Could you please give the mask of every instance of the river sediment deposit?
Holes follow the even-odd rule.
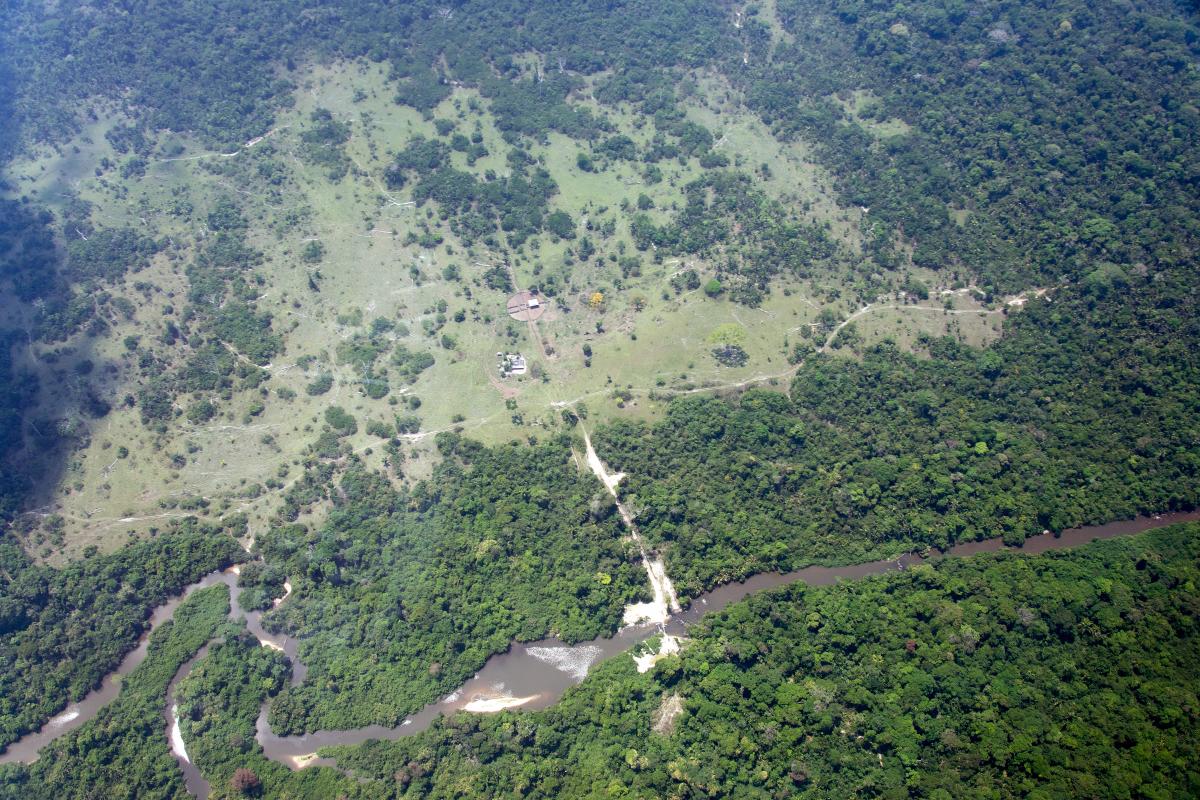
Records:
[[[278,736],[270,730],[265,702],[258,717],[256,738],[267,757],[295,769],[335,763],[316,754],[323,747],[358,744],[373,739],[395,739],[424,731],[437,717],[459,711],[490,713],[510,708],[539,709],[554,704],[568,688],[581,682],[595,665],[614,656],[631,651],[639,671],[648,671],[662,656],[678,651],[688,627],[708,613],[719,611],[751,594],[799,581],[820,586],[904,569],[927,560],[916,554],[840,567],[811,566],[793,572],[759,574],[742,583],[724,585],[696,598],[685,610],[664,587],[660,600],[670,610],[661,621],[625,626],[613,636],[571,645],[552,639],[512,645],[507,652],[493,656],[473,678],[446,698],[430,703],[395,727],[373,725],[351,730],[314,732],[299,736]],[[42,747],[91,720],[119,691],[120,681],[146,658],[148,633],[96,690],[66,708],[39,730],[14,743],[0,757],[0,763],[34,761]],[[298,639],[266,633],[261,622],[262,611],[243,612],[238,606],[237,573],[231,568],[208,574],[151,614],[151,630],[168,620],[185,597],[200,589],[224,582],[231,590],[231,618],[244,620],[248,630],[263,645],[280,650],[292,661],[292,685],[302,683],[308,671],[297,655]],[[1017,552],[1032,554],[1078,546],[1096,540],[1135,534],[1177,523],[1200,520],[1200,512],[1180,512],[1080,528],[1032,537]],[[164,732],[193,796],[207,797],[208,782],[188,757],[185,738],[180,728],[174,694],[176,686],[207,653],[208,644],[178,670],[168,689],[163,713]],[[999,538],[960,544],[933,558],[962,557],[1008,549]],[[661,636],[657,650],[644,653],[636,646],[656,635]]]

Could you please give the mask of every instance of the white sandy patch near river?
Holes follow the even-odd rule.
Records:
[[[292,594],[292,586],[289,580],[285,580],[283,585],[285,592],[283,596],[272,600],[272,607],[276,609]],[[272,640],[260,637],[259,640],[261,646],[281,652],[285,652],[285,648],[280,644]]]
[[[593,447],[588,432],[584,429],[587,464],[617,502],[618,509],[633,539],[639,547],[653,594],[653,601],[630,604],[623,610],[623,623],[627,625],[646,623],[664,625],[671,613],[681,610],[674,588],[666,572],[661,558],[651,559],[646,551],[644,542],[633,521],[632,516],[620,501],[615,488],[624,477],[625,473],[609,473]]]
[[[658,651],[634,655],[634,659],[639,673],[645,673],[651,670],[659,660],[669,655],[676,654],[681,650],[682,638],[663,633]]]
[[[645,623],[664,625],[671,613],[679,611],[680,607],[672,585],[666,574],[661,558],[650,560],[643,551],[643,561],[651,586],[654,599],[649,602],[634,603],[625,607],[623,614],[623,624],[630,625]],[[638,541],[640,547],[640,537]]]
[[[277,608],[292,594],[292,586],[289,580],[285,580],[283,585],[285,592],[283,596],[273,600],[273,607]]]
[[[181,759],[187,763],[191,763],[182,735],[178,713],[178,705],[173,705],[171,710],[172,718],[172,725],[170,731],[170,746],[172,754]]]
[[[523,697],[501,696],[487,697],[481,697],[474,699],[463,706],[463,710],[475,713],[495,713],[510,708],[522,706],[536,699],[538,695]]]
[[[626,477],[624,473],[609,473],[595,451],[587,431],[583,430],[586,447],[586,458],[589,467],[613,497],[617,497],[616,486]]]

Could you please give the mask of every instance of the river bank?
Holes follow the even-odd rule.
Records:
[[[663,625],[653,623],[624,627],[613,636],[569,646],[554,639],[513,644],[507,652],[493,656],[473,678],[449,696],[424,707],[395,728],[376,725],[345,731],[317,731],[301,736],[284,737],[273,734],[267,721],[267,704],[259,712],[256,738],[267,757],[293,768],[334,763],[314,755],[322,747],[359,744],[371,739],[394,739],[420,733],[439,716],[461,710],[487,713],[513,707],[536,710],[554,704],[569,687],[579,684],[597,663],[634,649],[636,645],[661,632],[678,638],[705,614],[719,611],[751,594],[798,581],[818,586],[880,574],[932,560],[1008,550],[1034,555],[1200,519],[1200,510],[1143,517],[1032,537],[1020,548],[1007,548],[999,538],[965,543],[926,559],[916,554],[840,567],[814,566],[788,573],[762,573],[742,583],[723,585],[696,598],[686,609],[670,614]],[[13,744],[0,758],[0,763],[33,762],[42,747],[90,720],[119,693],[120,680],[145,659],[148,633],[123,661],[119,669],[79,703],[74,703],[40,729]],[[155,609],[151,617],[151,630],[170,619],[178,605],[192,593],[220,582],[231,587],[231,618],[244,619],[249,631],[264,645],[279,649],[293,662],[293,685],[303,681],[308,671],[297,655],[298,639],[269,635],[261,625],[262,611],[242,612],[238,604],[237,574],[230,568],[204,576],[174,599]],[[204,654],[204,649],[179,670],[164,701],[164,731],[185,774],[189,791],[202,798],[209,787],[197,768],[186,758],[186,743],[172,732],[176,728],[174,689]]]

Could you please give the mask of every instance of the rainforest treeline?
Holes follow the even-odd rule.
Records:
[[[592,431],[595,445],[612,468],[629,473],[621,493],[683,599],[752,574],[818,564],[848,564],[998,537],[1015,546],[1043,531],[1197,506],[1197,369],[1194,285],[1162,281],[1133,283],[1122,297],[1095,298],[1062,291],[1015,316],[1000,343],[982,353],[946,339],[929,340],[921,357],[884,345],[868,350],[859,364],[811,356],[797,373],[789,393],[755,388],[735,398],[678,397],[657,424],[609,424]],[[312,671],[303,686],[284,690],[270,707],[274,729],[288,733],[398,721],[453,689],[511,642],[554,634],[572,642],[616,630],[624,602],[651,599],[610,498],[572,461],[583,445],[566,434],[536,445],[488,448],[450,431],[435,436],[443,460],[432,477],[403,490],[358,462],[343,444],[322,452],[287,498],[284,517],[256,544],[272,574],[292,576],[295,593],[266,624],[303,640],[301,655]],[[325,499],[334,509],[318,526],[288,522]],[[332,426],[319,437],[339,439]]]
[[[452,716],[416,738],[332,750],[340,765],[388,786],[382,796],[413,798],[877,797],[882,798],[1188,797],[1200,790],[1200,777],[1190,759],[1196,752],[1197,685],[1183,677],[1200,654],[1195,592],[1200,526],[1192,524],[1035,557],[1009,553],[948,560],[818,589],[798,584],[752,597],[692,627],[681,654],[662,659],[650,673],[639,674],[628,657],[602,664],[587,681],[545,712]]]
[[[139,118],[119,144],[131,152],[150,147],[150,129],[194,131],[218,146],[235,146],[268,131],[275,108],[289,100],[298,63],[335,57],[363,57],[391,64],[399,101],[427,111],[451,92],[451,82],[479,88],[511,140],[555,130],[600,145],[604,121],[567,103],[583,77],[605,73],[594,95],[604,104],[629,103],[671,136],[663,144],[690,154],[709,149],[682,127],[677,106],[680,76],[694,68],[718,70],[779,137],[808,139],[835,178],[842,203],[868,207],[874,251],[869,269],[897,265],[896,236],[910,246],[915,263],[937,269],[967,269],[988,289],[1008,292],[1096,272],[1183,264],[1196,247],[1200,116],[1186,98],[1195,96],[1199,79],[1188,66],[1198,54],[1194,10],[1163,0],[1132,8],[1067,1],[1034,7],[1008,0],[974,11],[956,0],[936,0],[902,8],[877,0],[785,0],[774,17],[754,3],[738,12],[704,0],[626,1],[599,7],[587,3],[435,2],[326,4],[296,0],[272,8],[206,1],[181,8],[157,4],[123,15],[74,1],[54,6],[16,2],[2,36],[9,74],[5,84],[10,147],[36,139],[59,139],[79,124],[66,109],[98,97],[123,95]],[[879,141],[861,122],[902,119],[907,132]],[[864,89],[874,98],[863,110],[848,112],[838,97]],[[542,72],[531,75],[516,56],[538,53]],[[629,153],[609,142],[601,157]],[[663,151],[641,154],[651,165]]]
[[[35,145],[59,146],[115,102],[129,117],[109,135],[131,176],[157,155],[157,131],[183,131],[224,149],[268,133],[310,62],[359,57],[389,64],[397,103],[428,113],[458,85],[477,89],[503,134],[512,175],[476,178],[447,167],[448,150],[480,155],[466,131],[398,153],[382,181],[413,186],[462,236],[514,247],[531,235],[577,236],[574,219],[553,210],[554,182],[520,154],[550,130],[575,142],[584,171],[633,160],[649,183],[663,158],[696,159],[707,171],[662,225],[631,212],[626,220],[648,258],[700,252],[715,263],[737,301],[756,306],[778,274],[841,269],[873,288],[912,264],[978,287],[988,301],[1020,291],[1000,341],[984,350],[927,337],[913,355],[885,342],[838,359],[801,345],[792,382],[725,397],[676,397],[658,422],[602,425],[591,432],[608,465],[630,474],[621,490],[685,600],[729,579],[812,563],[848,563],[999,535],[1013,545],[1042,530],[1197,506],[1200,465],[1200,280],[1195,261],[1200,230],[1200,31],[1195,8],[1169,0],[1114,4],[857,0],[788,0],[733,9],[709,0],[407,3],[37,3],[16,1],[0,30],[0,159]],[[539,714],[452,718],[416,739],[337,754],[369,782],[345,781],[338,791],[384,796],[572,796],[1171,797],[1196,795],[1196,527],[1036,559],[1007,555],[943,563],[844,587],[788,589],[741,603],[692,632],[692,644],[645,676],[618,658],[555,708]],[[284,689],[280,662],[231,630],[183,693],[200,762],[229,794],[284,795],[246,737],[251,707],[272,695],[271,722],[283,733],[399,720],[454,687],[511,642],[555,634],[573,642],[616,629],[624,603],[647,598],[644,578],[607,494],[574,464],[570,434],[490,449],[444,430],[434,477],[403,490],[362,464],[343,442],[354,419],[331,413],[256,550],[266,565],[248,579],[248,598],[263,606],[289,577],[295,592],[265,623],[302,640],[310,681]],[[21,368],[21,348],[101,336],[134,307],[108,288],[177,248],[131,228],[105,226],[79,201],[52,215],[5,182],[0,208],[0,289],[14,302],[0,340],[0,747],[42,724],[110,673],[146,629],[151,609],[204,573],[244,558],[234,540],[245,524],[182,521],[141,542],[52,569],[23,552],[11,525],[43,524],[29,490],[59,476],[31,473],[22,452],[52,450],[87,435],[38,405],[47,393]],[[82,417],[103,418],[117,401],[137,408],[152,429],[179,414],[212,415],[201,396],[260,386],[284,336],[256,305],[261,257],[232,198],[203,220],[209,236],[180,262],[187,285],[156,343],[126,342],[144,386],[115,398],[85,391]],[[196,599],[193,634],[165,631],[115,709],[59,746],[64,765],[0,770],[13,796],[86,796],[92,787],[121,786],[108,796],[178,796],[182,787],[151,709],[171,671],[217,631],[218,591]],[[844,207],[859,206],[866,235],[862,253],[849,253],[752,185],[770,164],[733,165],[681,108],[700,76],[714,76],[777,136],[809,145]],[[335,180],[349,172],[342,122],[315,114],[301,154]],[[654,144],[641,150],[609,130],[605,109],[621,108],[654,125]],[[434,357],[405,347],[391,355],[403,379],[415,377]],[[338,352],[373,380],[369,336]],[[323,796],[338,779],[322,773],[287,796]],[[380,442],[421,425],[408,414]],[[320,502],[333,508],[325,518],[298,519]],[[319,376],[309,393],[330,391],[332,377]]]
[[[1073,287],[1031,302],[1008,321],[1003,339],[982,352],[946,339],[926,339],[923,354],[904,354],[886,343],[867,349],[858,363],[812,354],[796,373],[789,393],[752,389],[735,402],[708,398],[678,398],[660,423],[616,423],[596,432],[597,445],[613,468],[630,474],[626,488],[643,532],[667,551],[668,568],[683,595],[762,571],[795,568],[817,561],[844,563],[996,536],[1015,546],[1031,535],[1145,513],[1197,507],[1200,359],[1194,346],[1200,333],[1194,272],[1173,269],[1150,279],[1133,279],[1117,294]]]

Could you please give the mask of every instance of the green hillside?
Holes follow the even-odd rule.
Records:
[[[631,679],[630,658],[616,658],[553,709],[528,715],[456,718],[412,740],[339,752],[364,783],[325,769],[286,771],[247,740],[261,701],[277,734],[391,725],[458,689],[495,654],[551,635],[572,644],[616,633],[638,608],[688,601],[733,580],[813,565],[849,565],[997,537],[1013,547],[1042,532],[1196,508],[1200,497],[1200,107],[1200,16],[1175,0],[1122,4],[840,0],[542,2],[55,2],[12,0],[0,37],[0,748],[41,727],[100,683],[145,632],[152,609],[208,572],[243,561],[241,602],[275,635],[297,641],[306,679],[284,686],[282,660],[231,632],[184,683],[199,766],[221,797],[255,792],[270,796],[488,796],[525,790],[543,796],[1029,796],[1168,797],[1194,792],[1194,670],[1188,670],[1188,536],[1164,533],[1071,555],[956,562],[843,589],[793,589],[741,604],[702,627],[672,669]],[[76,777],[29,765],[0,766],[0,784],[70,795],[151,737],[113,705],[103,713],[112,738]],[[938,685],[940,651],[896,648],[945,634],[932,609],[949,603],[979,637],[969,674]],[[1011,601],[1050,620],[1058,602],[1075,621],[997,627],[1026,570],[1045,574],[1048,594]],[[647,714],[678,692],[691,738],[646,739]],[[177,794],[185,788],[165,754],[117,791]],[[823,603],[859,610],[837,616],[837,651],[821,647]],[[1082,574],[1126,589],[1067,599]],[[259,678],[226,697],[220,681],[239,670]],[[1087,687],[1046,708],[1052,681]],[[1154,662],[1138,679],[1102,665]],[[604,467],[624,477],[607,489],[595,477]],[[1155,571],[1129,567],[1135,549]]]

